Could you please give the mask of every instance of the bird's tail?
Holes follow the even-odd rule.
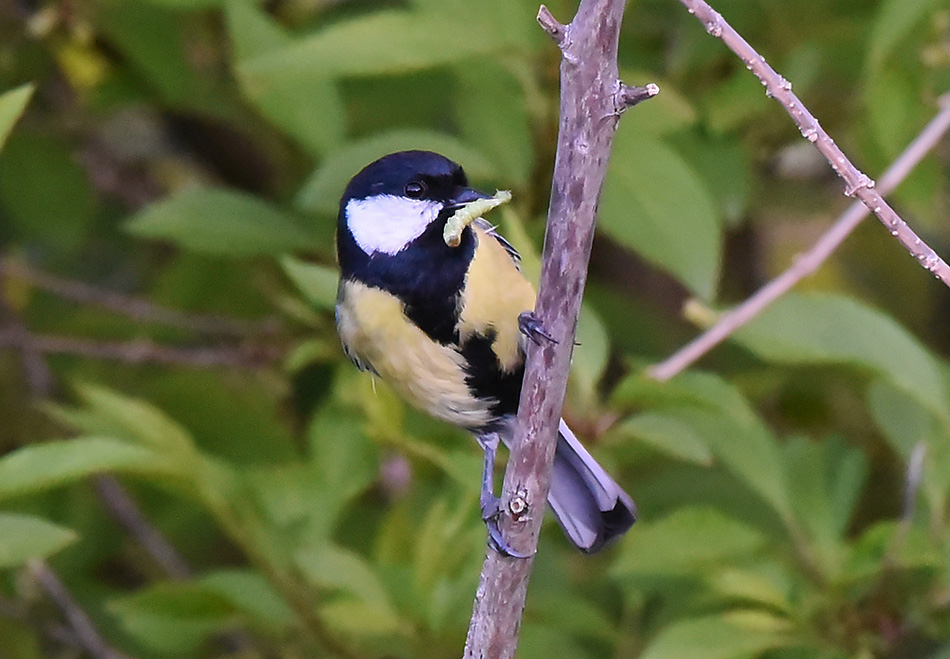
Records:
[[[572,543],[586,553],[596,552],[612,539],[625,533],[637,519],[636,507],[632,499],[606,472],[580,443],[565,422],[561,419],[548,501],[559,523]]]

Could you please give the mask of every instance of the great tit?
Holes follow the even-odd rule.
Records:
[[[442,235],[447,219],[464,204],[487,196],[469,188],[462,167],[442,155],[424,150],[392,153],[366,166],[349,183],[341,199],[337,231],[337,253],[341,272],[336,307],[336,325],[346,354],[360,369],[372,372],[393,387],[407,402],[435,417],[472,431],[485,453],[481,503],[493,548],[511,554],[494,524],[498,501],[492,493],[492,472],[498,439],[510,444],[523,379],[526,339],[545,335],[533,313],[536,292],[520,271],[518,252],[481,217],[463,230],[459,244],[450,248]],[[569,540],[583,552],[595,552],[628,529],[637,518],[633,500],[590,455],[561,420],[548,502]]]

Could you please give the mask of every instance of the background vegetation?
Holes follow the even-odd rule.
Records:
[[[515,201],[497,219],[536,273],[556,135],[558,52],[535,24],[536,1],[138,0],[19,0],[0,4],[0,90],[0,208],[0,657],[77,657],[82,643],[42,588],[43,556],[110,645],[136,657],[459,656],[485,544],[477,506],[480,456],[468,436],[418,415],[344,361],[332,326],[334,209],[347,178],[375,157],[400,148],[431,148],[459,160],[479,187],[512,189]],[[642,376],[644,367],[670,354],[697,332],[680,314],[685,300],[701,325],[779,272],[843,210],[842,185],[738,61],[673,0],[642,0],[629,6],[620,47],[625,82],[661,84],[661,95],[623,118],[612,159],[565,416],[640,504],[641,519],[625,539],[598,557],[578,556],[551,523],[542,539],[522,633],[520,657],[775,657],[950,657],[950,346],[948,294],[873,221],[861,228],[827,266],[691,371],[662,386]],[[715,7],[784,74],[858,166],[877,176],[936,111],[936,97],[950,89],[950,11],[942,0],[720,0]],[[892,197],[902,215],[945,257],[950,253],[950,144],[945,140]],[[123,489],[173,548],[149,546],[144,518],[122,513]],[[548,3],[558,19],[573,15],[573,2]]]

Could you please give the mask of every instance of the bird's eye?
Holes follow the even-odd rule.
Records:
[[[416,199],[420,198],[426,193],[426,187],[424,183],[420,181],[410,181],[405,188],[405,196]]]

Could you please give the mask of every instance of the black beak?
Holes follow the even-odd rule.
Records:
[[[471,188],[461,187],[455,190],[447,205],[457,206],[480,199],[488,199],[492,197]]]

